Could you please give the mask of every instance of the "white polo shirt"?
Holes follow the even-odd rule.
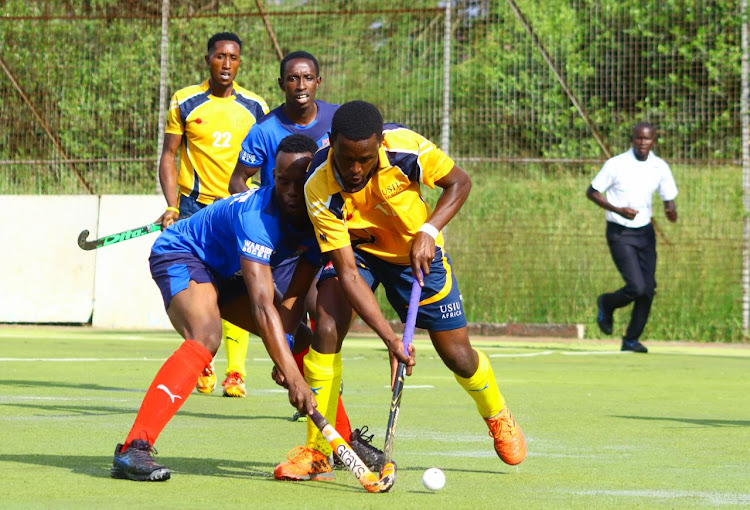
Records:
[[[664,160],[650,152],[646,161],[639,161],[635,156],[634,149],[608,159],[591,183],[591,187],[601,193],[606,193],[607,200],[616,207],[629,207],[639,212],[632,221],[611,211],[605,211],[605,217],[607,221],[619,224],[631,228],[637,228],[645,226],[650,223],[652,215],[652,199],[654,192],[658,191],[662,201],[674,200],[678,193],[677,187],[669,166]]]

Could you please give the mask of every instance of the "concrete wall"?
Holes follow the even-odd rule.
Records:
[[[79,249],[77,242],[78,234],[85,229],[90,231],[88,240],[147,224],[156,219],[165,208],[162,196],[109,195],[105,196],[12,196],[0,196],[0,236],[5,242],[0,254],[0,323],[92,323],[96,328],[171,329],[158,289],[151,279],[148,266],[148,256],[151,245],[159,233],[154,233],[90,251]]]

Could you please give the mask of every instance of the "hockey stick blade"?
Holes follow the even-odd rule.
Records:
[[[380,493],[389,491],[395,482],[396,466],[394,462],[385,462],[379,476],[373,473],[365,464],[350,446],[319,412],[316,408],[311,417],[314,422],[341,461],[354,475],[362,486],[370,493]]]
[[[88,251],[138,237],[158,231],[162,230],[161,223],[152,223],[143,226],[121,232],[90,241],[86,241],[89,234],[89,230],[83,230],[78,237],[78,244],[81,249]]]
[[[385,442],[383,450],[384,454],[384,466],[392,459],[396,426],[400,409],[400,405],[406,373],[406,364],[400,361],[397,368],[396,379],[394,386],[385,438]],[[408,356],[408,349],[409,345],[412,341],[415,327],[421,293],[421,287],[415,276],[412,286],[406,322],[403,335],[403,343],[404,351]]]

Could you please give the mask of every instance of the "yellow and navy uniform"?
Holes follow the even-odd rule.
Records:
[[[184,88],[176,92],[172,98],[168,113],[166,134],[184,135],[180,151],[180,164],[177,183],[180,193],[191,197],[200,203],[207,204],[229,195],[227,183],[234,169],[243,139],[249,130],[269,109],[265,101],[259,96],[233,83],[233,94],[226,98],[212,96],[208,80],[202,83]]]
[[[421,196],[420,183],[434,188],[436,182],[448,174],[454,166],[452,159],[424,137],[399,124],[384,124],[382,145],[379,150],[378,168],[363,189],[353,193],[344,192],[333,166],[333,151],[331,146],[317,151],[310,165],[311,174],[305,185],[306,205],[323,253],[351,245],[362,251],[394,264],[409,264],[409,254],[413,238],[431,214],[431,209]],[[444,240],[441,232],[436,239],[436,247],[444,249]]]

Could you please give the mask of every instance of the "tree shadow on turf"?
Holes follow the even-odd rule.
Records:
[[[441,469],[446,473],[462,473],[479,474],[487,476],[499,475],[501,476],[511,474],[507,471],[481,470],[452,468]],[[415,466],[403,467],[397,466],[398,471],[410,471],[422,473],[426,470],[436,466]],[[498,469],[514,469],[517,467],[507,465],[498,459],[499,464]]]
[[[242,479],[275,483],[301,483],[312,489],[332,490],[357,493],[364,491],[348,470],[334,470],[336,480],[323,482],[283,482],[273,479],[273,471],[276,464],[264,462],[242,461],[210,458],[170,457],[164,458],[156,457],[157,462],[166,466],[172,471],[172,477],[187,476],[198,476]],[[90,456],[70,455],[16,454],[0,454],[0,463],[7,462],[36,466],[42,466],[66,469],[75,474],[95,478],[112,480],[113,483],[134,483],[127,480],[111,479],[110,475],[111,458],[104,455]]]
[[[665,417],[637,416],[630,416],[614,415],[611,417],[627,419],[650,421],[664,421],[696,425],[704,427],[746,427],[750,426],[750,421],[744,420],[702,419],[681,418]]]
[[[38,389],[42,383],[45,388],[65,388],[85,390],[104,391],[131,392],[144,393],[146,389],[139,389],[105,386],[90,383],[84,384],[78,384],[55,381],[44,381],[43,383],[38,380],[0,380],[0,386],[3,386]]]
[[[49,412],[49,416],[61,417],[66,416],[96,416],[119,415],[132,415],[134,418],[138,408],[130,408],[97,406],[46,404],[10,403],[2,402],[0,406],[40,410]],[[250,420],[274,420],[289,421],[288,416],[246,415],[237,415],[193,412],[182,409],[178,412],[178,416],[208,419],[252,421]]]

